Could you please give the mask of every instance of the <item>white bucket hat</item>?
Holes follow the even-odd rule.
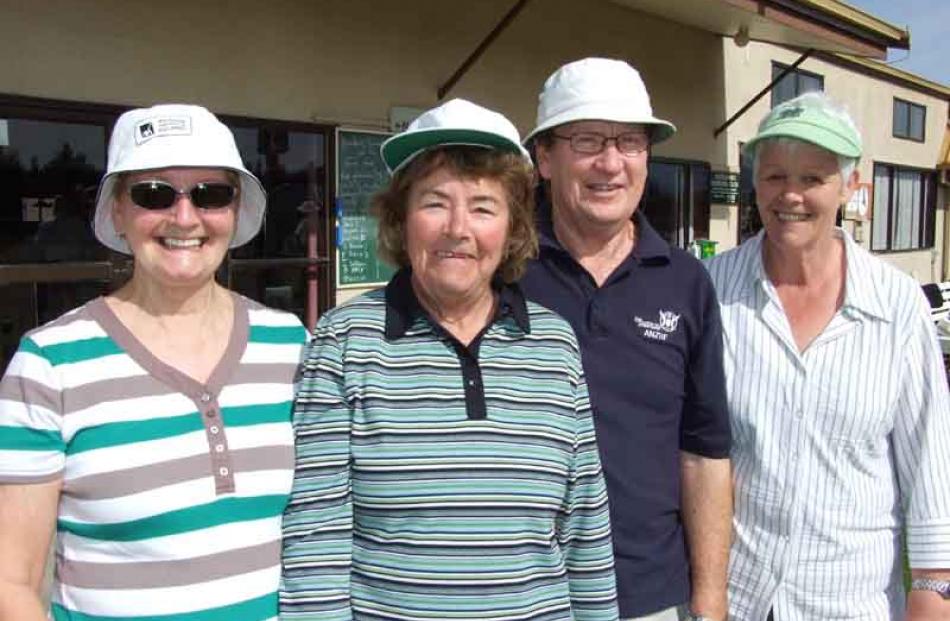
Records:
[[[163,104],[147,108],[129,110],[118,118],[109,143],[107,170],[99,186],[94,221],[94,233],[101,243],[115,251],[130,254],[131,250],[125,240],[116,232],[113,221],[114,187],[120,173],[124,173],[175,167],[201,167],[226,169],[238,173],[240,180],[239,213],[235,234],[230,244],[231,249],[245,244],[257,234],[262,222],[266,204],[266,194],[258,179],[245,168],[230,130],[205,108],[193,105]]]
[[[414,158],[428,149],[443,146],[470,146],[507,151],[521,155],[530,164],[530,156],[522,144],[516,127],[503,115],[462,99],[456,98],[423,113],[412,122],[405,131],[386,140],[381,146],[381,157],[392,175],[410,163]]]
[[[525,144],[545,130],[570,122],[584,120],[599,120],[646,125],[652,127],[651,142],[657,143],[667,139],[675,133],[676,127],[670,122],[654,117],[648,93],[638,71],[624,61],[602,58],[587,58],[563,65],[547,79],[539,96],[536,126],[525,139]]]

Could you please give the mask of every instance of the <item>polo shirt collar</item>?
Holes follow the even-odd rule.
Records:
[[[419,302],[411,284],[411,268],[402,268],[393,277],[387,285],[385,291],[386,312],[385,323],[385,335],[387,339],[394,340],[403,337],[416,321],[422,318],[428,318],[428,314]],[[492,323],[506,316],[511,316],[517,326],[526,334],[530,334],[530,323],[526,300],[517,284],[506,284],[497,280],[492,282],[492,287],[499,296],[499,303]]]
[[[844,228],[836,227],[836,233],[844,240],[846,267],[845,298],[841,307],[845,310],[851,309],[868,316],[885,321],[889,320],[885,304],[871,265],[873,257],[861,248]],[[732,302],[752,296],[757,288],[763,287],[767,280],[762,257],[762,249],[765,233],[763,228],[756,236],[745,243],[740,251],[747,255],[735,263],[749,266],[745,273],[738,276],[739,284],[728,298],[721,300],[725,303]]]

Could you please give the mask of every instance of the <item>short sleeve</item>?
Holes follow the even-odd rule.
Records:
[[[0,483],[38,483],[54,480],[62,476],[65,462],[65,444],[62,433],[62,388],[55,368],[41,347],[27,335],[21,342],[0,383]]]

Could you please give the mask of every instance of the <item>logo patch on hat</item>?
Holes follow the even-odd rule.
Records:
[[[158,137],[182,135],[192,135],[192,124],[190,116],[169,116],[167,117],[158,117],[142,121],[136,126],[135,133],[135,138],[136,144],[142,144],[154,138]]]
[[[800,116],[804,113],[805,109],[800,106],[794,106],[779,112],[778,117],[780,119],[792,118],[796,118]]]

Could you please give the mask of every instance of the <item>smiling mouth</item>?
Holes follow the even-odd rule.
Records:
[[[586,187],[590,190],[596,192],[608,192],[622,189],[624,187],[620,184],[606,183],[589,183]]]
[[[471,258],[469,254],[449,251],[438,251],[435,253],[438,258],[447,259],[466,259]]]
[[[198,248],[202,246],[206,238],[188,238],[184,239],[180,238],[162,237],[159,240],[163,247],[174,249],[185,249]]]
[[[800,222],[809,220],[812,217],[811,214],[795,213],[779,212],[775,213],[777,219],[782,222]]]

